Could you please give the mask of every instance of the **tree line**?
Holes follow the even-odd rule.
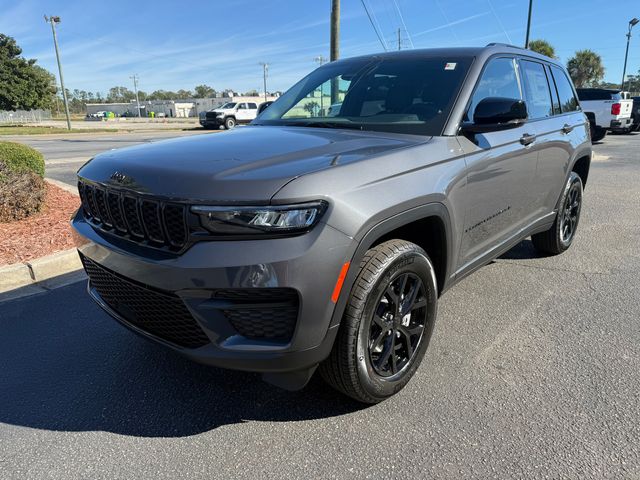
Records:
[[[0,110],[54,109],[61,111],[61,97],[56,85],[55,77],[49,72],[36,64],[36,60],[23,58],[21,49],[13,38],[0,33]],[[590,87],[619,88],[619,84],[603,82],[605,71],[600,55],[590,49],[578,50],[567,62],[567,69],[576,87]],[[67,91],[70,109],[74,113],[85,113],[87,103],[126,103],[136,100],[135,92],[125,86],[114,86],[104,95],[100,92],[92,92],[76,89]],[[218,94],[215,89],[207,85],[196,85],[193,90],[181,90],[176,91],[156,90],[148,93],[139,89],[138,96],[140,101],[155,100],[172,100],[192,98],[209,98]],[[554,47],[547,41],[541,39],[530,42],[530,49],[552,58],[557,58]],[[629,75],[625,84],[625,89],[632,92],[640,92],[640,70],[637,75]],[[248,96],[259,96],[255,89],[244,94]]]
[[[569,74],[574,84],[577,88],[590,87],[597,87],[615,89],[620,87],[619,83],[604,82],[605,69],[600,55],[593,51],[588,49],[576,51],[573,57],[568,59],[566,66]],[[557,58],[554,47],[549,42],[540,39],[531,41],[528,47],[532,50],[552,58]],[[637,75],[628,75],[625,82],[625,90],[636,93],[640,92],[640,69]]]

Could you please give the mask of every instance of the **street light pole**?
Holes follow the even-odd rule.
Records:
[[[141,111],[139,102],[139,98],[137,84],[139,78],[138,78],[137,74],[135,74],[129,78],[133,79],[135,95],[136,96],[136,100],[138,115],[139,118],[141,118]]]
[[[264,97],[265,103],[267,100],[267,79],[269,63],[262,62],[259,64],[263,66],[263,79]]]
[[[637,18],[632,18],[629,22],[627,37],[626,50],[622,78],[621,86],[621,90],[624,91],[625,80],[626,74],[627,61],[632,28],[637,24],[640,23],[640,20]]]
[[[56,30],[54,25],[61,22],[60,16],[53,16],[47,17],[45,14],[44,18],[46,22],[51,24],[55,50],[57,61],[59,73],[61,87],[63,96],[66,118],[67,126],[68,130],[71,130],[70,118],[67,95],[64,85],[63,75],[60,58]]]

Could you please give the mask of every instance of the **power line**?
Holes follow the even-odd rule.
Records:
[[[399,6],[396,0],[392,0],[395,6],[404,29],[408,39],[411,46],[411,48],[415,48],[412,39],[410,35]]]
[[[364,0],[360,0],[364,8],[371,25],[375,32],[384,50],[387,51],[387,47],[381,36],[372,19],[371,15],[367,6],[366,5]]]
[[[493,15],[497,21],[504,34],[507,38],[510,45],[512,41],[504,26],[497,15],[493,6],[491,2],[491,0],[487,0],[488,3],[491,11]]]

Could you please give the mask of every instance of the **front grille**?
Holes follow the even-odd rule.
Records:
[[[258,340],[268,340],[282,342],[291,340],[296,326],[299,304],[298,295],[295,290],[284,288],[254,288],[252,289],[228,289],[216,291],[213,297],[228,300],[234,303],[233,308],[226,308],[221,311],[235,330],[241,335],[249,339]]]
[[[212,120],[217,118],[217,113],[215,112],[207,112],[206,115],[206,119]]]
[[[81,255],[82,262],[92,285],[106,304],[127,322],[157,337],[181,347],[190,348],[202,347],[210,342],[180,298],[168,292],[162,292],[124,278]]]
[[[130,193],[87,183],[80,181],[78,186],[85,218],[96,227],[136,242],[159,248],[165,248],[175,251],[181,250],[187,244],[187,224],[186,217],[187,211],[185,205],[149,199]]]

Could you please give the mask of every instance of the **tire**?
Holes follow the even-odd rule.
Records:
[[[411,379],[425,354],[432,334],[437,312],[437,285],[433,265],[423,249],[412,243],[402,240],[389,240],[367,251],[359,267],[359,272],[351,292],[332,352],[319,368],[321,375],[327,383],[337,390],[362,403],[373,404],[380,402],[400,391]]]
[[[607,130],[603,128],[599,127],[592,126],[591,129],[591,138],[592,142],[595,142],[600,141],[606,136],[607,132]]]
[[[582,182],[577,173],[571,172],[559,203],[560,207],[556,216],[554,223],[550,229],[544,232],[532,235],[532,242],[535,248],[544,253],[555,255],[562,253],[570,247],[575,237],[580,217],[582,202],[583,187]]]
[[[233,117],[226,117],[224,121],[224,125],[227,130],[229,130],[233,129],[236,125],[236,119]]]

